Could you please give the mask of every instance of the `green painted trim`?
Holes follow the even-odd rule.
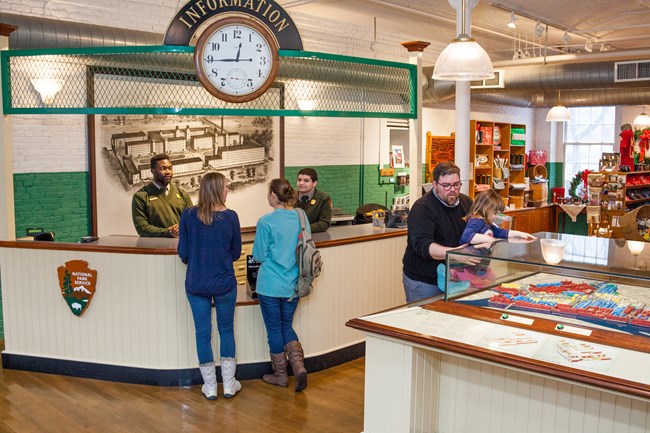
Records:
[[[194,46],[169,46],[165,45],[155,46],[112,46],[90,47],[63,48],[53,49],[10,50],[2,51],[2,56],[18,56],[65,55],[80,54],[84,55],[101,54],[150,53],[169,52],[190,53],[194,52]]]
[[[410,70],[410,75],[411,93],[410,100],[413,102],[410,104],[412,118],[417,118],[417,89],[421,89],[423,87],[419,84],[418,79],[417,68],[415,67]]]
[[[2,79],[2,87],[3,109],[3,113],[8,113],[8,111],[11,107],[11,94],[9,85],[10,79],[9,56],[5,55],[6,51],[0,51],[0,72]]]
[[[408,63],[404,63],[357,57],[316,52],[293,50],[279,50],[278,53],[281,57],[304,58],[313,58],[346,62],[370,65],[387,66],[405,69],[417,70],[416,66]]]
[[[194,46],[162,46],[142,46],[96,47],[25,50],[7,50],[0,52],[3,100],[3,113],[8,114],[159,114],[184,115],[230,115],[296,117],[342,117],[407,119],[416,118],[416,109],[415,104],[411,103],[409,112],[320,111],[252,109],[168,108],[142,107],[130,107],[101,108],[97,107],[57,108],[42,107],[36,108],[15,108],[11,106],[10,76],[9,59],[13,56],[41,56],[83,54],[81,55],[105,54],[177,52],[181,53],[194,53]],[[408,70],[410,75],[411,101],[417,101],[417,69],[415,65],[380,60],[313,52],[290,50],[279,50],[280,56],[299,58],[315,58],[369,65],[389,66]]]
[[[408,119],[415,118],[412,113],[372,112],[368,112],[324,111],[314,111],[306,112],[298,110],[274,110],[252,109],[220,109],[198,108],[154,108],[150,107],[126,108],[44,108],[21,108],[5,109],[5,114],[123,114],[160,114],[183,115],[216,115],[267,116],[288,117],[292,116],[297,117],[345,117],[380,118]]]
[[[167,52],[190,53],[194,53],[194,46],[170,46],[166,45],[154,46],[119,46],[68,48],[48,49],[14,50],[8,50],[2,51],[2,56],[10,57],[15,56],[22,57],[26,56],[57,55],[66,55],[79,54],[83,55],[102,54],[156,53]],[[316,52],[292,50],[279,50],[278,52],[281,57],[302,58],[313,58],[370,65],[387,66],[404,69],[416,70],[416,66],[412,64],[372,59]]]

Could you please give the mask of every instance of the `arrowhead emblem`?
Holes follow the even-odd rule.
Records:
[[[57,268],[59,284],[62,296],[73,314],[79,317],[85,312],[91,301],[95,292],[97,277],[97,271],[88,267],[88,262],[81,260],[73,260],[65,263],[65,266],[61,266]]]

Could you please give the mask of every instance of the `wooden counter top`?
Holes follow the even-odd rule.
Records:
[[[178,240],[174,238],[154,238],[131,235],[109,235],[101,238],[94,242],[88,243],[75,243],[32,241],[0,241],[0,248],[10,248],[56,250],[134,254],[161,255],[177,255],[177,246]],[[331,227],[327,232],[314,234],[313,238],[318,248],[323,248],[369,241],[406,235],[406,229],[373,228],[371,224],[360,224],[362,225],[338,226]],[[254,239],[254,233],[242,233],[242,243],[252,243]]]

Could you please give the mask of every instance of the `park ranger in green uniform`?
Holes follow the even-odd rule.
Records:
[[[304,168],[298,172],[297,181],[297,188],[299,192],[298,202],[296,206],[304,210],[309,220],[312,233],[324,232],[327,231],[331,224],[332,205],[331,198],[325,193],[316,189],[318,178],[317,172],[311,168]]]
[[[171,181],[173,174],[173,169],[169,156],[162,154],[151,157],[151,171],[153,175],[153,181],[136,192],[132,200],[132,217],[135,228],[139,235],[145,237],[178,237],[180,216],[183,211],[193,205],[191,199],[187,193],[177,188]]]

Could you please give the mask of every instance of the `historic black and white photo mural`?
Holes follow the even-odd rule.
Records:
[[[238,212],[242,227],[254,226],[258,218],[269,210],[266,201],[268,181],[280,174],[279,155],[278,119],[270,117],[139,115],[95,115],[95,164],[97,215],[98,235],[103,236],[114,234],[136,234],[131,219],[131,197],[140,188],[151,181],[150,158],[154,155],[164,153],[170,156],[174,170],[173,183],[190,194],[194,203],[198,202],[198,189],[203,175],[211,170],[223,173],[229,181],[228,206]]]

